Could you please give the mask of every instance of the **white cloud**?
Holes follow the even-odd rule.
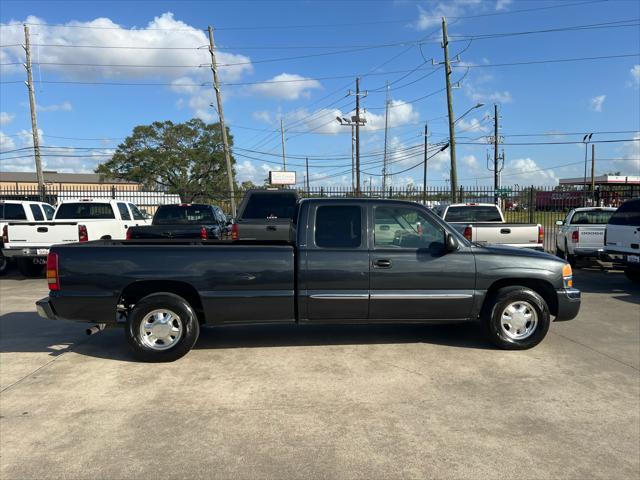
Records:
[[[7,136],[7,135],[0,131],[0,151],[3,151],[2,152],[15,149],[16,147],[15,143],[12,137]]]
[[[497,11],[506,10],[508,6],[512,5],[513,0],[497,0],[496,3],[495,10]]]
[[[606,98],[606,95],[600,95],[594,97],[590,99],[590,109],[596,112],[601,112],[603,107],[604,102]]]
[[[252,113],[252,118],[257,121],[268,124],[272,124],[274,123],[274,119],[273,115],[269,112],[265,110],[260,110],[262,111],[256,111]]]
[[[634,65],[630,70],[631,80],[628,84],[632,86],[640,87],[640,64],[636,65]]]
[[[296,74],[282,73],[266,81],[272,83],[263,83],[251,86],[250,91],[254,93],[262,96],[287,100],[296,100],[302,97],[307,98],[310,94],[310,90],[321,88],[321,84],[316,80],[307,78]]]
[[[462,132],[489,132],[489,126],[485,124],[480,120],[474,117],[468,120],[464,118],[460,119],[456,124],[457,131]]]
[[[11,113],[5,112],[0,112],[0,125],[7,125],[11,123],[15,117],[15,115]]]
[[[640,176],[640,132],[637,132],[633,137],[635,141],[627,142],[623,143],[619,150],[621,155],[620,156],[621,160],[612,161],[612,168],[608,170],[620,171],[624,175],[633,175]]]
[[[548,185],[558,185],[558,178],[552,169],[542,169],[532,158],[521,158],[509,161],[502,172],[503,184],[533,185],[537,186]]]
[[[402,100],[391,100],[389,108],[389,127],[395,127],[411,123],[417,122],[419,118],[419,113],[414,110],[413,105]],[[369,111],[367,111],[365,115],[367,123],[363,129],[365,130],[376,130],[383,129],[385,125],[385,113],[376,114]]]
[[[419,30],[424,30],[440,24],[442,17],[453,17],[458,16],[472,7],[481,5],[482,0],[444,0],[434,4],[429,8],[424,8],[418,5],[419,15],[418,20],[414,23],[414,27]]]
[[[40,112],[44,112],[67,111],[71,111],[73,108],[72,104],[68,101],[65,101],[59,104],[54,104],[46,106],[37,104],[37,110]]]

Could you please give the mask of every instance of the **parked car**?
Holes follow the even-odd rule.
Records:
[[[238,209],[236,220],[232,227],[232,239],[237,240],[289,240],[291,235],[291,229],[295,216],[295,211],[298,200],[298,194],[292,190],[285,190],[253,189],[246,193]]]
[[[544,250],[544,228],[539,224],[506,223],[502,212],[497,205],[488,203],[462,203],[442,206],[437,212],[444,220],[450,224],[468,240],[479,244],[496,244],[540,250]]]
[[[586,207],[570,210],[564,221],[559,220],[555,223],[560,227],[556,236],[556,254],[575,266],[577,258],[585,258],[589,257],[596,258],[602,255],[604,248],[604,235],[607,222],[616,210],[615,208],[599,207]]]
[[[606,227],[604,240],[605,246],[605,252],[608,258],[616,262],[623,263],[626,275],[634,282],[640,282],[640,198],[636,198],[623,203],[610,218]]]
[[[201,325],[260,323],[450,323],[480,321],[494,344],[505,349],[531,349],[545,337],[551,320],[570,320],[578,314],[581,293],[573,287],[571,266],[555,256],[526,249],[479,245],[470,242],[426,208],[415,203],[390,200],[335,199],[307,199],[298,203],[295,236],[292,241],[184,242],[161,240],[101,241],[54,246],[48,256],[47,275],[50,295],[36,303],[39,314],[47,319],[65,319],[99,323],[91,331],[114,325],[124,326],[128,342],[139,359],[147,361],[172,361],[186,354],[196,342]]]
[[[227,219],[220,207],[206,204],[179,204],[175,205],[162,205],[157,209],[150,226],[133,226],[128,229],[126,235],[126,239],[150,239],[167,238],[190,239],[220,239],[229,238],[227,231]]]
[[[85,199],[77,201],[63,201],[57,207],[54,214],[53,221],[29,223],[19,222],[8,222],[2,252],[7,257],[16,259],[23,274],[31,276],[39,275],[44,267],[38,261],[46,258],[52,244],[83,242],[99,239],[125,239],[127,229],[133,225],[145,225],[149,223],[132,203],[116,200],[97,200]]]
[[[28,222],[30,223],[41,222],[52,219],[55,209],[49,204],[44,202],[9,200],[0,200],[0,232],[2,232],[2,236],[0,240],[0,275],[4,273],[7,269],[9,264],[9,259],[6,258],[2,252],[3,245],[6,238],[7,229],[6,228],[9,222]],[[23,270],[22,262],[18,262]],[[33,263],[32,259],[27,262]]]

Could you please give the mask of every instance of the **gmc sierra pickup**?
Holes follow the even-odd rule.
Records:
[[[390,200],[342,199],[310,199],[299,202],[293,227],[295,241],[240,241],[236,242],[159,240],[101,241],[53,246],[48,257],[47,274],[50,295],[36,303],[42,317],[98,323],[93,331],[113,325],[123,325],[129,343],[137,357],[145,361],[172,361],[186,354],[195,345],[201,325],[256,323],[422,323],[480,321],[484,326],[491,341],[502,349],[527,349],[543,340],[552,320],[570,320],[579,313],[580,291],[573,288],[571,265],[556,257],[527,249],[472,244],[429,210],[415,203]]]

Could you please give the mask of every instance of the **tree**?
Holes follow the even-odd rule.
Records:
[[[131,134],[117,148],[112,158],[97,168],[96,172],[111,178],[121,179],[139,182],[150,188],[159,187],[169,193],[179,194],[183,202],[190,202],[215,198],[224,199],[228,194],[228,184],[220,124],[207,124],[201,120],[195,118],[183,123],[175,124],[171,121],[155,122],[150,125],[136,126]],[[230,147],[233,143],[232,135],[228,135]],[[232,169],[236,161],[231,157]]]

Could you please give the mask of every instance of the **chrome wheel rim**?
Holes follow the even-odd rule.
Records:
[[[160,351],[169,349],[179,342],[183,334],[183,324],[179,316],[173,311],[166,309],[158,309],[150,312],[145,316],[140,325],[139,332],[142,344],[151,349]]]
[[[513,340],[522,340],[531,336],[537,328],[538,318],[535,308],[529,302],[523,301],[517,301],[509,304],[502,312],[500,322],[501,329],[504,335]]]

